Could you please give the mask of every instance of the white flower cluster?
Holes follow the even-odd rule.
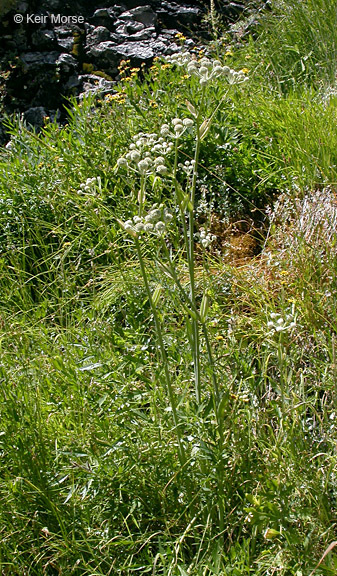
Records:
[[[148,134],[142,132],[132,137],[134,141],[130,144],[129,151],[125,156],[118,159],[117,166],[129,168],[143,175],[148,175],[154,173],[165,175],[167,172],[167,168],[165,164],[165,156],[173,150],[173,144],[165,140],[162,134],[159,138],[155,133]]]
[[[93,178],[88,178],[85,183],[81,183],[78,192],[79,194],[83,194],[85,192],[90,192],[94,191],[98,188],[100,191],[101,189],[101,178],[99,177],[91,177]]]
[[[183,163],[179,163],[178,166],[181,170],[183,170],[189,177],[192,173],[195,165],[195,160],[190,160],[192,161],[187,160]]]
[[[204,57],[198,61],[192,54],[187,51],[183,52],[174,54],[166,57],[169,62],[178,66],[185,66],[189,75],[193,75],[198,77],[201,85],[205,85],[212,80],[221,76],[225,76],[229,84],[236,84],[244,82],[249,78],[242,71],[238,72],[227,66],[223,66],[219,60],[211,60],[206,57]]]
[[[200,242],[203,248],[207,249],[208,248],[209,248],[212,243],[216,240],[216,236],[206,232],[204,229],[201,229],[200,233],[199,234],[200,238]]]
[[[280,332],[290,330],[296,326],[296,317],[292,314],[287,314],[284,319],[279,313],[271,313],[270,316],[271,320],[267,322],[267,327],[273,332]]]
[[[157,207],[153,206],[151,210],[143,217],[138,216],[134,216],[132,220],[125,221],[123,225],[124,229],[132,235],[138,235],[142,233],[152,233],[161,236],[166,232],[167,226],[173,217],[169,210],[162,206]]]
[[[189,128],[193,126],[194,122],[192,119],[188,118],[181,119],[179,118],[173,118],[171,122],[172,126],[171,128],[169,124],[163,124],[160,131],[161,136],[169,137],[174,139],[181,137],[184,132]]]

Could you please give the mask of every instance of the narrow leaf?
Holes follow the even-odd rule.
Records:
[[[195,108],[187,99],[186,102],[186,106],[189,112],[196,118],[197,118],[197,113]]]
[[[154,306],[158,306],[157,305],[159,301],[162,290],[163,289],[161,285],[159,284],[158,284],[154,291],[153,296],[152,294],[152,299]]]

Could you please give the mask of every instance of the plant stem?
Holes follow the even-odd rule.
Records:
[[[143,280],[149,300],[154,319],[155,327],[163,364],[165,375],[168,394],[173,416],[174,423],[178,442],[178,449],[179,459],[182,466],[186,463],[186,457],[180,434],[179,420],[176,405],[176,401],[169,370],[167,356],[164,344],[160,322],[155,304],[154,304],[142,255],[140,245],[138,238],[135,238],[135,242]]]
[[[192,180],[190,192],[189,226],[188,249],[188,260],[190,284],[190,295],[191,301],[194,306],[196,302],[195,285],[195,275],[194,252],[194,228],[195,206],[195,197],[198,163],[199,159],[201,138],[200,137],[200,122],[198,116],[197,123],[197,132]],[[192,352],[194,368],[195,392],[197,404],[200,405],[201,401],[201,386],[200,363],[200,343],[198,321],[197,319],[192,318],[193,346]]]

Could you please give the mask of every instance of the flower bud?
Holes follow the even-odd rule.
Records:
[[[144,231],[147,232],[153,231],[153,224],[151,223],[146,223],[144,226]]]
[[[141,160],[138,164],[138,166],[139,172],[143,174],[147,171],[148,167],[148,161],[146,160]]]
[[[140,151],[134,150],[131,153],[131,160],[137,162],[140,160],[141,156],[139,152]]]
[[[186,119],[183,119],[183,124],[186,128],[187,127],[193,126],[194,123],[192,119],[188,118],[184,118]]]
[[[167,170],[166,166],[159,164],[156,168],[156,172],[161,175],[165,175],[167,172]]]
[[[164,232],[166,228],[165,223],[161,221],[159,221],[155,226],[156,231],[160,233]]]

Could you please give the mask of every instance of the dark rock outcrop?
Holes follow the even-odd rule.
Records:
[[[77,96],[86,91],[101,91],[105,93],[113,91],[114,81],[118,80],[118,67],[121,60],[129,59],[132,65],[138,65],[143,62],[150,63],[155,56],[169,54],[181,48],[175,37],[179,30],[190,38],[186,45],[192,46],[198,37],[207,38],[207,28],[203,24],[203,18],[210,4],[205,0],[175,2],[170,0],[121,0],[117,3],[103,0],[93,8],[90,0],[32,0],[26,1],[4,0],[0,10],[0,95],[6,112],[21,112],[29,123],[39,128],[44,115],[52,116],[63,107],[64,97]],[[217,8],[228,21],[235,19],[243,10],[247,1],[218,0]],[[0,139],[3,138],[3,129],[0,125]]]

